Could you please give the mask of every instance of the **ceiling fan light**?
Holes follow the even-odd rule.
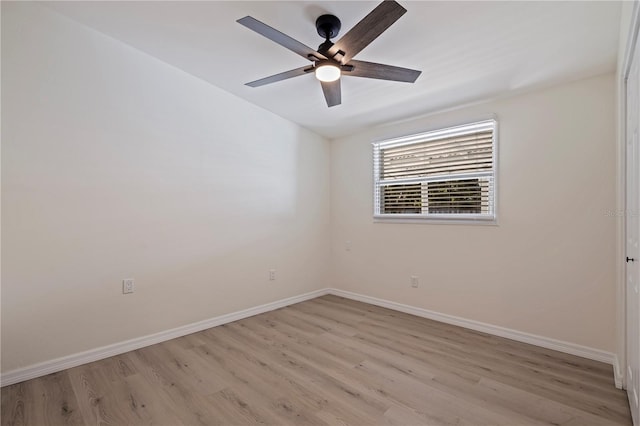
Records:
[[[330,64],[323,64],[315,67],[315,74],[316,78],[322,82],[332,82],[337,80],[340,78],[341,72],[340,68],[334,65]]]

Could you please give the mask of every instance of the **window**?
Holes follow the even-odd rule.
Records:
[[[463,221],[495,221],[495,200],[496,174],[495,170],[496,148],[496,121],[490,120],[374,143],[374,217],[380,219],[421,219]]]

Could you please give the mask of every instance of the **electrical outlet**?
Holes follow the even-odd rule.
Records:
[[[135,283],[133,278],[129,278],[127,279],[123,279],[123,294],[127,294],[132,293],[135,291]]]
[[[274,269],[270,269],[269,272],[269,280],[271,281],[275,281],[276,279],[276,270]]]
[[[348,241],[345,241],[345,250],[347,251],[351,251],[352,246],[352,242],[350,240],[346,240]]]
[[[420,285],[419,284],[418,276],[414,275],[412,275],[410,279],[411,285],[411,287],[416,288]]]

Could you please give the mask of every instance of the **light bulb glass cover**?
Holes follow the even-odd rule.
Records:
[[[332,82],[337,80],[340,78],[341,72],[340,68],[337,66],[329,63],[329,64],[326,63],[316,66],[315,71],[315,75],[317,79],[323,82]]]

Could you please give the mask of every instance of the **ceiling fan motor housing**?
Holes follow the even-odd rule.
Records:
[[[328,40],[337,36],[340,30],[341,26],[341,22],[335,15],[326,14],[317,18],[316,22],[316,26],[318,34],[322,37]]]

